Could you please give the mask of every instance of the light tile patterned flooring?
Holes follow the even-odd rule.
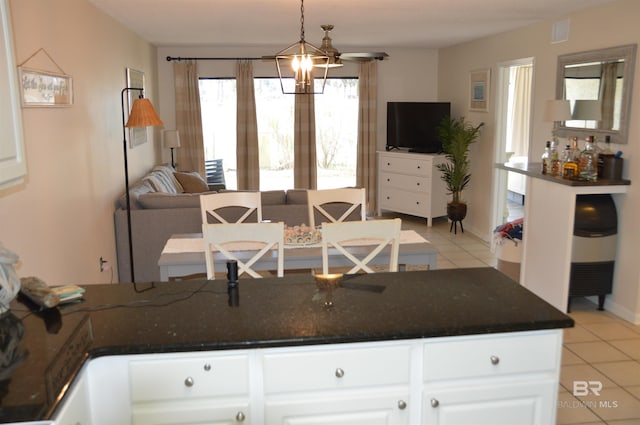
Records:
[[[575,299],[572,303],[571,317],[576,321],[576,327],[565,330],[558,406],[557,425],[640,425],[640,327],[623,320],[608,312],[598,311],[596,305],[586,299]],[[455,234],[449,231],[449,224],[445,218],[435,219],[432,228],[427,227],[424,219],[399,214],[385,213],[385,217],[400,217],[403,221],[403,229],[414,229],[438,248],[438,268],[465,268],[489,266],[496,267],[497,261],[488,244],[468,232]],[[599,396],[590,391],[588,396],[580,396],[587,390],[580,386],[580,381],[593,381],[590,390],[597,390],[600,382],[602,386]],[[574,396],[574,382],[578,382],[575,393],[579,396]]]

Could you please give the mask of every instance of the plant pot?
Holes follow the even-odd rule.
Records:
[[[449,202],[447,205],[447,212],[448,218],[452,221],[462,221],[466,217],[467,209],[467,204],[460,202]]]

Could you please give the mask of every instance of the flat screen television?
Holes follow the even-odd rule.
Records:
[[[442,145],[438,137],[437,129],[443,118],[450,115],[450,102],[387,102],[387,137],[386,150],[403,149],[413,152],[426,153],[442,153]]]

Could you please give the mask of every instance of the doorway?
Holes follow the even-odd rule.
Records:
[[[534,58],[525,58],[498,64],[497,127],[497,140],[494,155],[497,163],[511,162],[516,163],[527,163],[529,154],[529,143],[531,132],[531,119],[533,84]],[[497,171],[494,198],[495,210],[493,228],[499,225],[524,216],[524,205],[526,198],[526,177],[521,174],[499,170]]]

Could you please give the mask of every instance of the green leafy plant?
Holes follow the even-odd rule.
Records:
[[[448,191],[453,196],[452,203],[461,203],[461,193],[469,183],[471,178],[470,169],[470,163],[468,153],[471,144],[477,141],[480,133],[480,130],[484,123],[474,126],[463,117],[455,119],[450,117],[445,117],[438,127],[438,134],[441,141],[447,162],[438,165],[437,167],[442,173],[441,178],[446,183]]]

